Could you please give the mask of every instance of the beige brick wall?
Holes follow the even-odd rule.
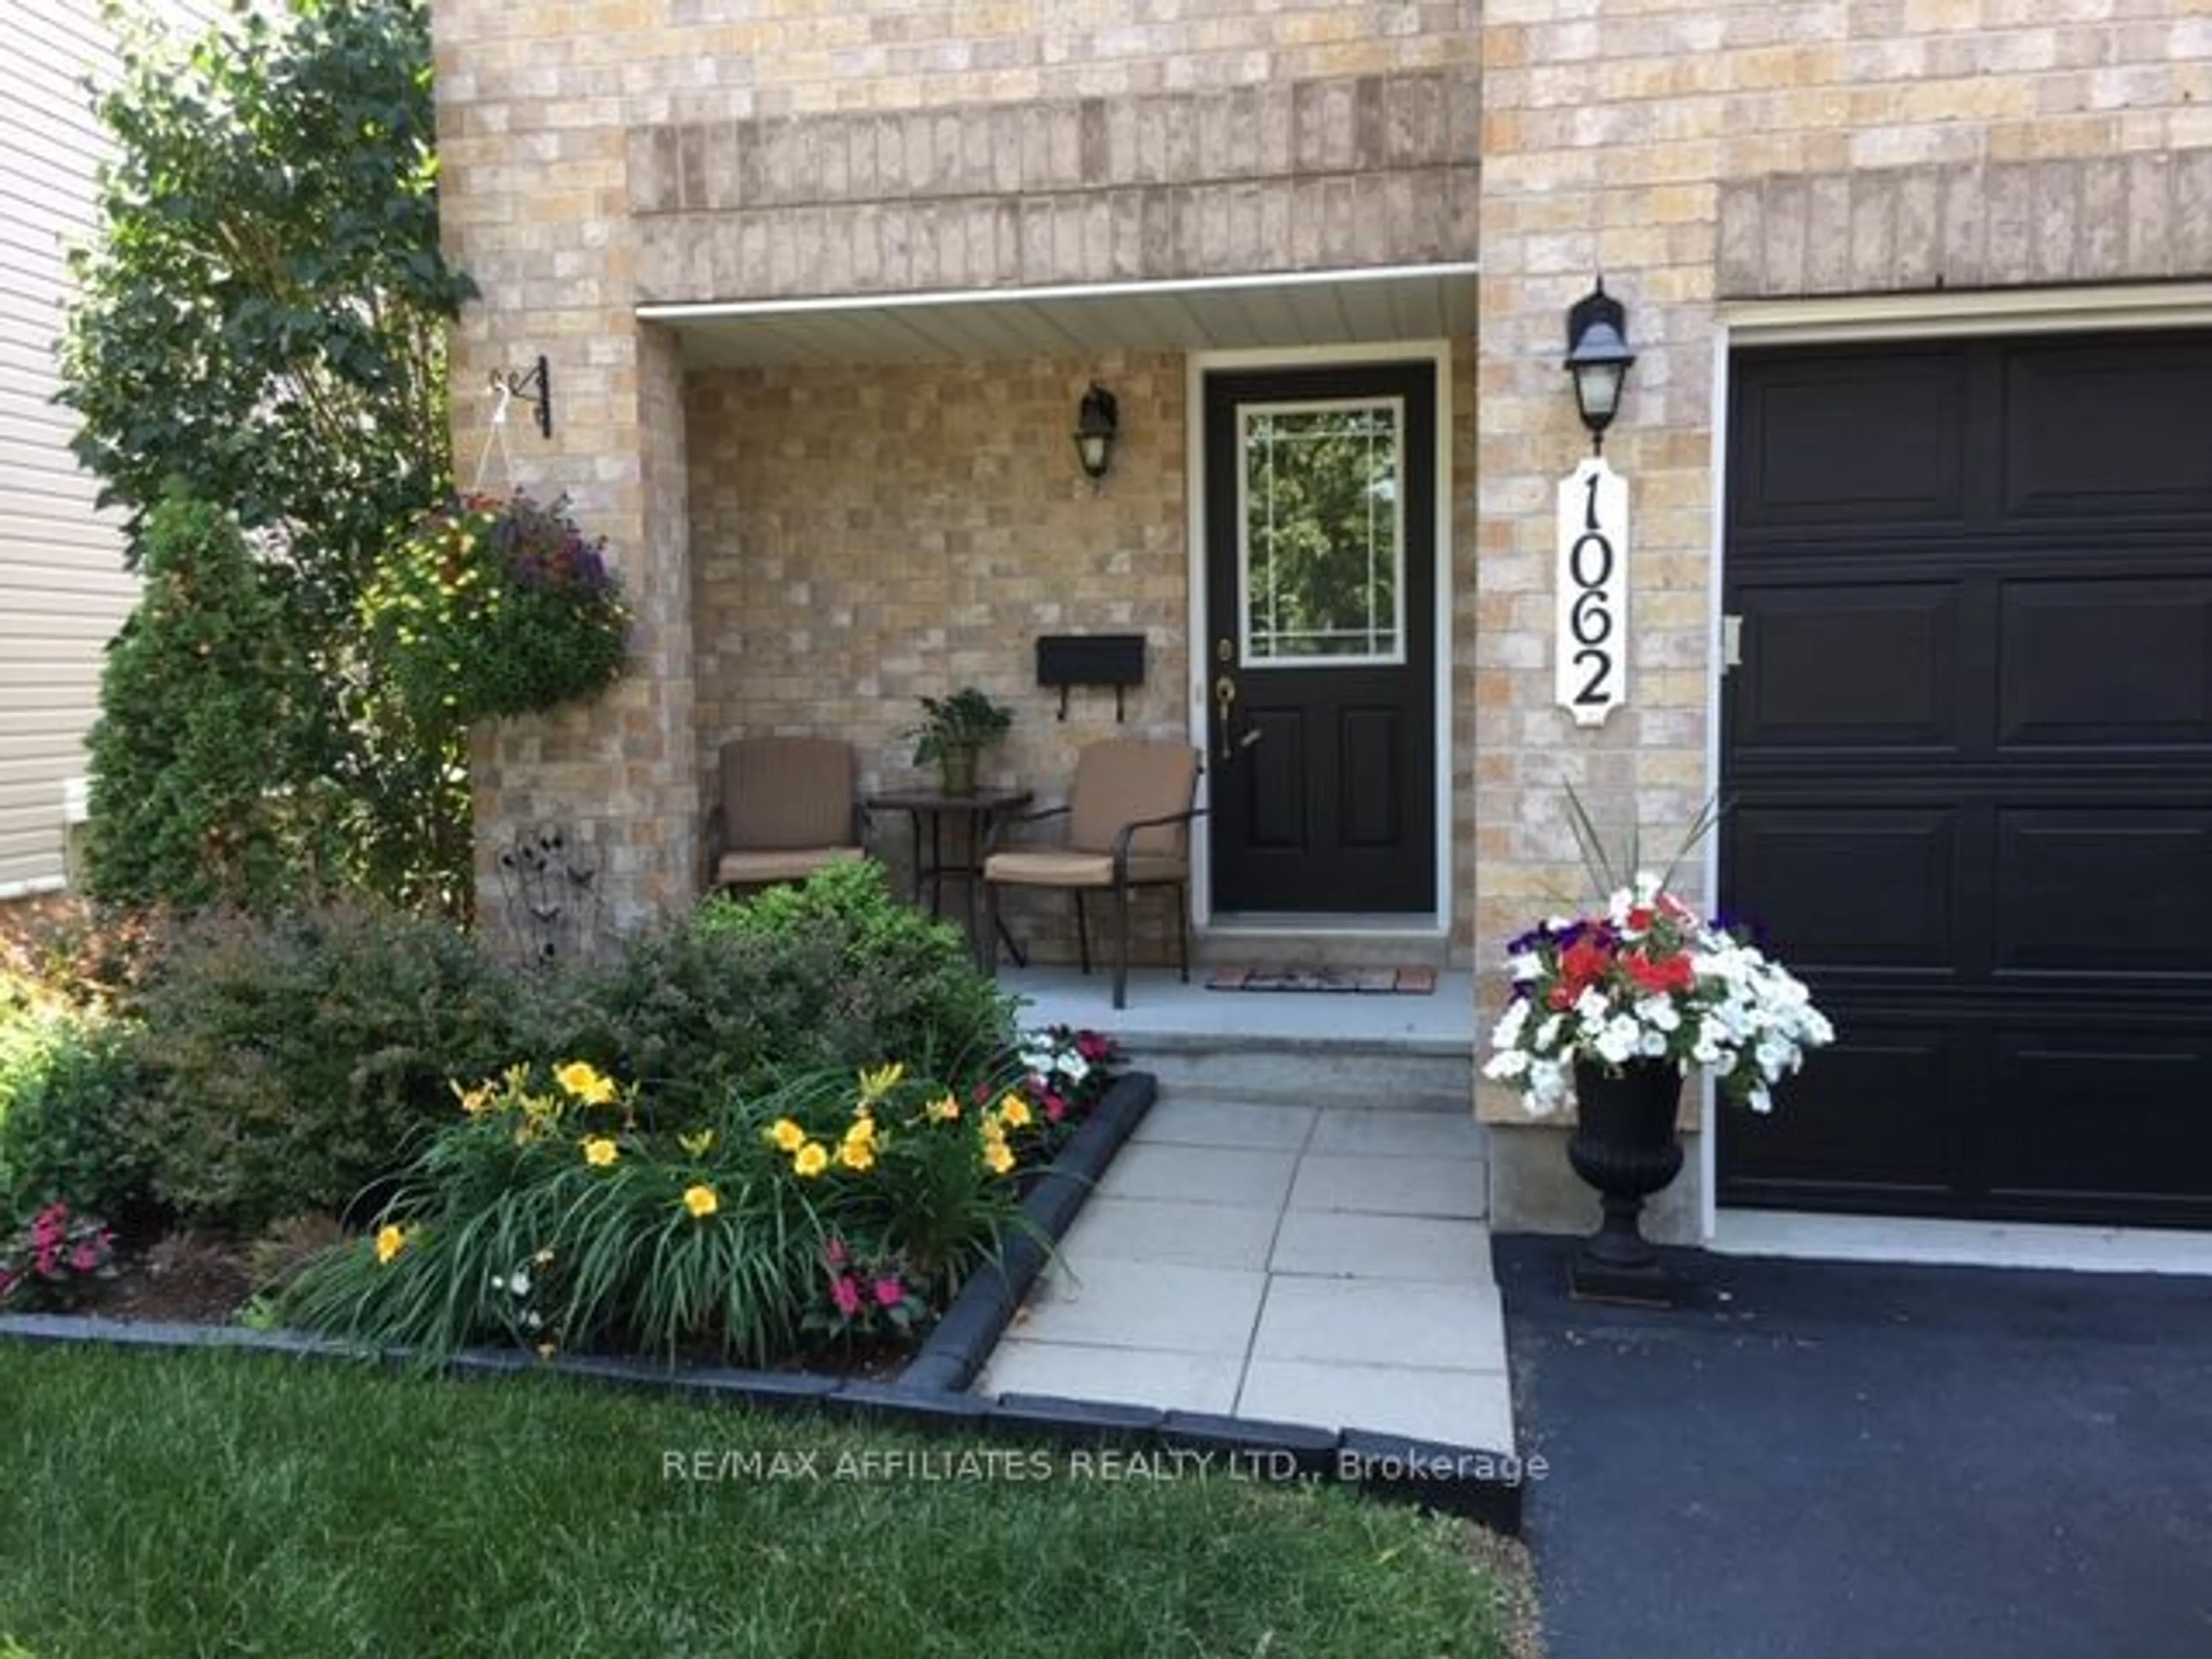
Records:
[[[901,733],[917,714],[915,698],[974,683],[1016,709],[1015,730],[985,765],[986,781],[1019,782],[1056,801],[1082,744],[1117,734],[1188,738],[1187,362],[1178,353],[974,364],[702,372],[690,385],[699,767],[710,776],[717,744],[743,732],[831,732],[857,744],[866,788],[927,782]],[[1147,639],[1147,683],[1127,695],[1126,724],[1116,726],[1110,691],[1076,690],[1062,723],[1058,693],[1035,685],[1034,641],[1041,633],[1141,632]],[[1094,376],[1118,398],[1121,434],[1110,474],[1096,488],[1079,472],[1070,437],[1078,398]],[[1017,894],[1008,902],[1018,935],[1054,957],[1073,954],[1064,900],[1039,904]],[[1455,378],[1460,503],[1473,451],[1472,392],[1463,362]],[[903,872],[908,859],[905,821],[893,815],[877,823],[877,849]],[[1463,740],[1454,761],[1454,799],[1467,802],[1473,748]],[[1157,902],[1140,914],[1151,957],[1164,941]],[[1472,693],[1472,672],[1455,664],[1455,696]],[[1473,874],[1462,823],[1459,879]],[[1462,629],[1475,601],[1462,583]]]
[[[1616,826],[1635,817],[1662,836],[1686,823],[1711,786],[1705,757],[1715,684],[1707,647],[1713,547],[1714,337],[1722,300],[2200,276],[2212,260],[2212,14],[2191,0],[1815,0],[1785,6],[1663,0],[1490,0],[1483,25],[1479,618],[1477,959],[1488,969],[1503,940],[1583,881],[1560,814],[1559,784],[1573,781]],[[1638,363],[1607,452],[1634,490],[1632,702],[1595,732],[1578,732],[1552,703],[1552,486],[1586,449],[1560,366],[1565,311],[1599,270],[1628,307]],[[1510,1120],[1510,1099],[1486,1091],[1484,1115]],[[1498,984],[1485,981],[1485,1011],[1498,1006]]]
[[[465,483],[486,443],[489,374],[550,357],[556,395],[552,439],[518,423],[484,482],[566,492],[609,547],[639,605],[636,671],[597,705],[479,732],[472,749],[486,893],[497,845],[539,821],[565,823],[602,848],[613,920],[625,925],[688,896],[696,878],[701,751],[738,719],[718,643],[696,633],[690,603],[693,510],[714,516],[701,551],[751,550],[757,524],[734,532],[711,471],[690,488],[678,351],[634,316],[645,299],[1010,283],[1468,255],[1474,225],[1475,7],[1461,0],[1306,0],[1162,5],[1156,0],[986,0],[915,6],[828,0],[590,0],[532,7],[506,0],[436,0],[434,11],[446,236],[451,253],[483,289],[456,337],[454,424]],[[1074,176],[1054,186],[1027,176],[1003,261],[994,204],[988,258],[969,258],[975,156],[988,148],[995,195],[1003,112],[1038,128],[1051,167],[1074,134]],[[1155,559],[1119,584],[1152,626],[1160,583],[1183,581],[1179,516],[1112,557]],[[1120,471],[1105,500],[1047,502],[1071,532],[1132,524]],[[1180,399],[1180,372],[1131,368],[1166,389],[1138,396]],[[685,190],[754,190],[695,214]],[[1114,214],[1149,191],[1133,221],[1136,240],[1111,233]],[[1075,370],[1063,364],[1015,371],[1056,387]],[[1067,397],[1057,389],[1048,434],[1062,445]],[[799,704],[787,685],[770,688],[770,720]],[[807,550],[767,536],[764,556],[788,560]],[[973,639],[973,598],[947,626]],[[833,132],[844,142],[842,181],[825,146]],[[1395,182],[1373,190],[1361,174],[1380,164]]]
[[[1281,81],[1224,90],[970,103],[900,112],[690,122],[631,130],[627,190],[638,224],[640,295],[658,301],[1170,278],[1267,270],[1405,264],[1466,255],[1475,234],[1478,81],[1462,70]]]
[[[1036,788],[1041,805],[1062,796],[1078,746],[1106,736],[1184,737],[1187,622],[1182,359],[1150,356],[964,365],[730,371],[698,374],[690,384],[699,763],[710,773],[718,744],[744,732],[823,732],[854,741],[867,790],[930,783],[901,734],[919,715],[917,698],[975,684],[1016,712],[1010,738],[985,759],[982,781]],[[1111,691],[1076,690],[1063,724],[1057,694],[1035,685],[1034,641],[1041,633],[1141,632],[1147,640],[1146,684],[1127,695],[1126,723],[1116,727]],[[1095,487],[1080,470],[1071,438],[1077,402],[1093,375],[1114,390],[1122,434],[1109,475]],[[906,820],[894,814],[873,823],[873,845],[903,876],[908,863]],[[1017,917],[1021,937],[1058,930],[1061,902],[1042,928],[1030,914]]]
[[[563,99],[569,110],[544,112],[557,125],[654,124],[1148,94],[1462,66],[1470,59],[1480,7],[1469,0],[952,0],[913,5],[884,0],[575,0],[565,5],[520,6],[509,0],[437,0],[437,25],[456,103],[495,105]],[[500,117],[488,110],[477,119],[492,127]]]

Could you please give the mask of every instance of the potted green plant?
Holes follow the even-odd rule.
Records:
[[[975,790],[978,757],[1004,738],[1012,724],[1012,711],[970,684],[942,697],[921,696],[922,718],[905,733],[915,740],[915,764],[938,766],[944,792],[948,794],[969,794]]]
[[[618,678],[626,659],[629,619],[618,580],[606,561],[604,538],[587,538],[574,521],[566,497],[544,503],[519,490],[509,498],[468,494],[424,516],[396,550],[363,596],[361,608],[378,665],[418,719],[468,723],[540,711],[598,694]]]

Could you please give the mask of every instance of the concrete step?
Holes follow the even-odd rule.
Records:
[[[1474,1091],[1474,1058],[1466,1045],[1396,1041],[1366,1042],[1336,1038],[1239,1037],[1190,1034],[1154,1033],[1122,1038],[1128,1066],[1152,1073],[1164,1097],[1346,1109],[1420,1109],[1472,1115]]]

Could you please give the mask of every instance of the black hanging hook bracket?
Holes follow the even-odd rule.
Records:
[[[552,415],[549,361],[545,355],[540,354],[527,374],[493,371],[490,384],[514,398],[533,405],[536,422],[542,436],[550,440],[552,434]]]

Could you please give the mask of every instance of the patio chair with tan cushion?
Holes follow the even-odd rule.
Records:
[[[864,857],[861,823],[854,789],[855,755],[849,742],[828,737],[748,737],[725,743],[720,752],[718,791],[705,825],[707,886],[716,890],[755,887],[805,879],[826,866]]]
[[[1196,750],[1182,742],[1115,738],[1091,743],[1080,750],[1066,805],[1005,820],[1006,829],[1061,817],[1066,824],[1061,844],[1054,848],[997,847],[995,841],[982,866],[989,917],[981,934],[986,942],[996,942],[1000,888],[1063,889],[1073,896],[1081,969],[1091,972],[1086,898],[1094,890],[1111,893],[1115,909],[1113,1007],[1125,1007],[1132,896],[1141,887],[1167,888],[1173,891],[1179,969],[1185,982],[1188,978],[1188,880],[1189,823],[1205,810],[1194,805],[1199,763]]]

